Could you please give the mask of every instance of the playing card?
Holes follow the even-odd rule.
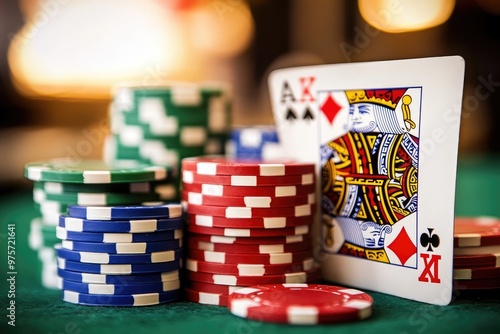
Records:
[[[318,167],[322,213],[318,221],[318,233],[315,237],[321,250],[323,278],[334,282],[444,306],[451,301],[452,281],[454,197],[458,144],[459,118],[461,107],[464,73],[464,60],[457,56],[406,60],[328,65],[278,70],[271,73],[269,80],[272,105],[279,136],[287,155],[302,161],[315,162]]]

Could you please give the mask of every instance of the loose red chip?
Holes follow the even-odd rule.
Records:
[[[288,207],[266,208],[243,207],[229,206],[211,206],[190,204],[184,201],[182,203],[188,214],[205,215],[229,218],[231,219],[236,218],[244,219],[268,217],[309,217],[312,221],[312,216],[315,212],[316,205],[312,204],[307,204]]]
[[[314,184],[306,185],[271,186],[254,187],[240,186],[233,186],[213,184],[206,184],[192,183],[194,184],[184,183],[183,188],[184,191],[200,193],[206,195],[217,196],[221,197],[228,196],[240,197],[249,196],[268,196],[276,198],[292,198],[295,196],[304,196],[315,192],[315,188]]]
[[[458,256],[469,255],[478,255],[493,254],[500,253],[500,245],[492,245],[490,246],[466,247],[454,247],[454,249],[453,253],[455,256],[460,255]]]
[[[459,248],[466,247],[493,246],[500,246],[500,219],[492,217],[457,217],[455,221],[454,242],[454,246]]]
[[[359,290],[335,286],[308,284],[279,284],[258,286],[241,289],[231,294],[228,299],[229,310],[236,316],[255,320],[291,324],[310,325],[324,323],[354,321],[371,317],[373,300],[371,296]]]
[[[223,294],[209,293],[197,291],[187,288],[183,288],[186,300],[199,303],[201,304],[221,306],[227,306],[228,294]]]
[[[310,241],[300,243],[284,244],[257,244],[249,245],[235,244],[215,243],[204,241],[199,241],[189,238],[188,240],[189,248],[199,250],[221,252],[238,253],[261,254],[266,254],[281,253],[303,251],[310,248],[312,246]]]
[[[269,237],[276,236],[299,235],[303,235],[309,233],[309,225],[303,225],[294,227],[290,227],[277,229],[254,229],[232,228],[227,228],[207,227],[189,224],[187,229],[191,232],[202,234],[211,235],[215,235],[235,237]]]
[[[201,184],[207,184],[224,185],[237,186],[254,187],[265,186],[308,185],[313,185],[315,182],[315,178],[314,173],[281,176],[263,176],[241,175],[203,175],[187,170],[182,170],[182,181],[187,184],[192,184],[196,183]]]
[[[227,196],[222,197],[220,196],[205,195],[197,192],[183,191],[181,199],[191,205],[221,206],[230,207],[268,208],[292,207],[316,203],[316,195],[314,192],[306,195],[300,195],[293,197],[282,197],[260,196],[239,196],[241,197]]]
[[[299,174],[314,173],[314,164],[289,161],[268,161],[264,162],[239,160],[233,160],[223,156],[205,156],[201,157],[185,158],[182,161],[182,169],[196,172],[201,175],[244,175],[267,176],[282,176]]]
[[[297,217],[269,217],[247,218],[229,218],[206,215],[188,214],[188,219],[191,224],[206,227],[232,228],[249,229],[279,229],[299,226],[302,225],[311,225],[313,222],[313,216]]]
[[[227,275],[246,276],[282,275],[286,273],[310,271],[316,268],[316,263],[313,258],[307,258],[303,261],[289,264],[275,264],[271,265],[267,264],[226,264],[214,263],[186,258],[186,268],[188,271]]]
[[[194,281],[216,284],[220,285],[243,286],[263,284],[297,283],[302,283],[311,282],[320,278],[320,270],[316,268],[306,272],[300,272],[288,273],[280,275],[248,276],[226,275],[199,272],[187,271],[186,274],[188,279]]]
[[[453,278],[456,280],[470,280],[490,278],[495,278],[500,279],[500,267],[493,267],[491,268],[479,268],[457,269],[453,269]]]
[[[454,265],[453,263],[455,269],[468,268],[474,268],[478,267],[487,268],[496,267],[500,267],[500,253],[495,254],[491,254],[471,255],[455,255],[454,258]]]
[[[495,289],[500,289],[500,278],[492,278],[488,279],[466,280],[453,280],[453,288],[460,290],[472,290]]]

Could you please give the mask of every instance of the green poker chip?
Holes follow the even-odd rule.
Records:
[[[119,205],[132,204],[144,202],[158,201],[162,198],[155,192],[141,193],[77,193],[65,193],[55,194],[47,193],[39,189],[34,189],[33,193],[35,202],[42,203],[45,201],[56,201],[62,204],[94,205]]]
[[[74,161],[70,159],[61,158],[57,159],[29,163],[25,165],[24,175],[28,179],[35,181],[57,182],[91,184],[101,184],[131,182],[140,182],[164,180],[168,174],[168,168],[164,166],[158,166],[136,161],[122,161],[106,162],[98,160],[88,160]]]
[[[74,192],[79,193],[105,193],[109,192],[116,193],[146,193],[152,191],[154,188],[152,182],[121,183],[105,184],[84,184],[72,183],[50,182],[39,182],[33,182],[35,189],[40,189],[47,193],[54,194],[70,193]]]
[[[170,108],[180,109],[191,108],[195,109],[198,108],[206,110],[211,98],[218,97],[226,97],[230,94],[226,84],[213,82],[211,83],[190,84],[188,83],[177,83],[172,85],[158,86],[119,86],[114,93],[115,97],[114,103],[121,109],[126,110],[134,109],[139,104],[136,102],[146,98],[153,98],[161,101]]]
[[[62,182],[41,182],[43,181],[33,182],[34,189],[40,189],[47,193],[53,194],[74,193],[127,193],[125,194],[134,193],[142,193],[157,192],[155,188],[175,183],[176,179],[171,169],[168,169],[168,175],[166,179],[161,181],[141,182],[124,183],[96,184],[60,183]]]
[[[231,122],[231,107],[228,87],[222,84],[204,83],[195,85],[191,84],[178,84],[167,86],[148,87],[140,86],[122,86],[117,89],[110,111],[113,132],[118,132],[122,125],[148,125],[152,134],[174,136],[182,132],[183,127],[190,127],[195,126],[206,127],[209,132],[218,133],[228,133]]]

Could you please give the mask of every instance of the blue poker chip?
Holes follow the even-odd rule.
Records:
[[[107,284],[124,285],[131,284],[154,283],[168,281],[176,281],[180,279],[180,274],[179,270],[175,270],[171,271],[148,274],[126,275],[114,275],[98,274],[77,272],[58,268],[57,275],[67,281],[70,281],[82,283]]]
[[[182,207],[180,203],[168,203],[146,202],[141,205],[106,206],[89,206],[69,205],[68,210],[69,216],[79,218],[90,220],[110,220],[156,218],[177,218],[182,216]]]
[[[110,275],[125,275],[149,273],[157,273],[178,270],[182,267],[182,260],[178,260],[170,262],[141,264],[93,264],[70,261],[60,257],[57,257],[57,264],[60,269],[85,273],[90,273]]]
[[[58,239],[65,240],[108,243],[120,243],[143,242],[154,242],[161,241],[182,239],[183,235],[183,230],[181,229],[148,233],[107,233],[85,232],[81,232],[69,231],[63,227],[57,226],[56,229],[56,235]]]
[[[58,256],[67,260],[84,263],[105,264],[129,264],[152,263],[159,263],[170,262],[182,259],[183,251],[182,249],[173,250],[143,254],[114,254],[91,252],[84,252],[68,250],[56,245],[55,248]]]
[[[230,135],[230,139],[228,143],[229,150],[235,159],[260,160],[271,159],[273,158],[272,154],[279,146],[279,140],[277,131],[274,127],[266,126],[256,126],[252,127],[232,128]]]
[[[68,290],[86,294],[119,295],[130,295],[135,294],[158,293],[177,290],[180,290],[180,280],[149,283],[129,284],[125,285],[105,284],[83,283],[75,282],[62,279],[58,279],[58,287],[62,290]]]
[[[182,238],[177,240],[172,240],[155,242],[119,243],[107,243],[85,242],[66,240],[62,240],[61,244],[63,248],[76,251],[85,252],[110,253],[111,254],[142,254],[165,251],[174,250],[178,249],[182,247]]]
[[[63,301],[81,305],[98,306],[147,306],[154,305],[176,301],[176,300],[180,299],[181,291],[179,290],[157,293],[138,294],[130,295],[114,295],[92,294],[87,294],[66,290],[62,290],[62,297]]]
[[[90,220],[71,217],[64,215],[60,215],[59,220],[59,226],[64,228],[68,231],[82,232],[119,233],[143,233],[161,231],[167,231],[181,229],[185,226],[184,218],[151,219],[129,220]]]

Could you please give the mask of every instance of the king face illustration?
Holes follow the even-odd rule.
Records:
[[[418,190],[418,120],[419,112],[412,115],[412,101],[420,99],[420,89],[397,88],[393,89],[354,90],[344,91],[348,109],[344,135],[326,142],[321,147],[322,175],[322,203],[323,213],[336,221],[338,228],[343,235],[343,244],[336,248],[339,253],[364,258],[375,261],[392,263],[387,253],[388,243],[386,237],[395,232],[400,233],[399,221],[416,221]],[[326,249],[334,238],[327,233],[336,233],[331,226],[324,228],[324,242]],[[407,229],[411,231],[411,227],[405,226],[405,233],[409,235]],[[400,258],[398,264],[406,265]]]

